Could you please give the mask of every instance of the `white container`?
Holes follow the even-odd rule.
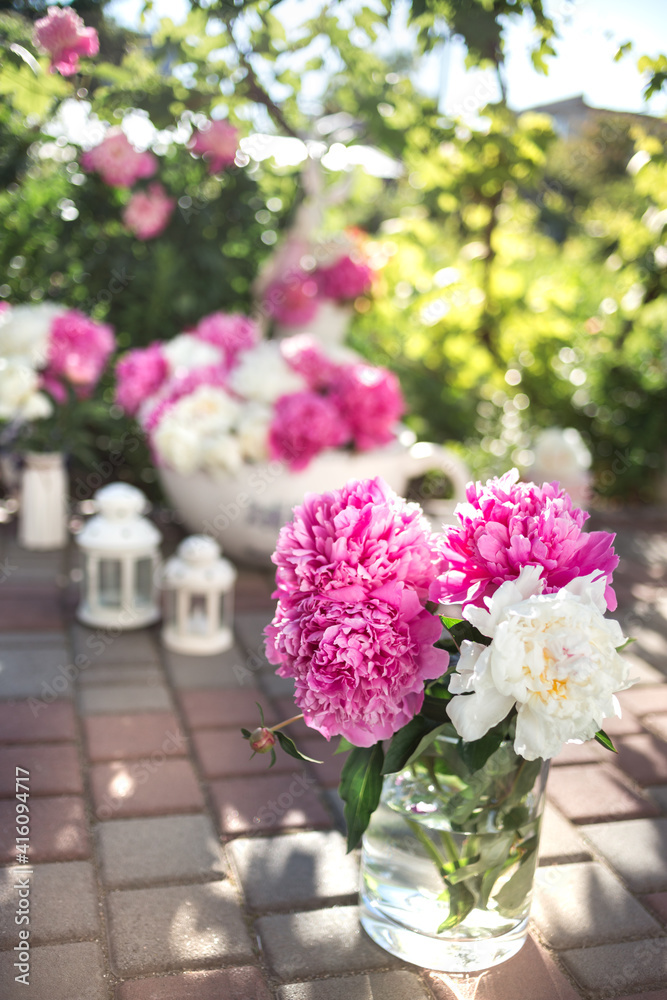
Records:
[[[217,479],[201,471],[187,477],[165,466],[159,469],[162,485],[172,505],[182,518],[189,530],[213,536],[220,540],[226,553],[234,560],[258,566],[270,567],[280,527],[291,519],[293,508],[301,503],[306,493],[338,489],[350,480],[380,476],[400,495],[404,494],[409,480],[434,469],[444,472],[453,484],[454,499],[440,503],[441,520],[450,519],[457,502],[465,498],[465,488],[470,478],[468,469],[458,456],[437,445],[420,442],[409,448],[397,441],[386,447],[356,454],[333,450],[320,453],[304,470],[294,473],[278,462],[247,464],[235,475]]]
[[[157,528],[142,515],[147,505],[145,494],[128,484],[114,483],[99,489],[94,498],[100,512],[89,520],[76,538],[84,557],[84,593],[76,616],[86,625],[127,630],[143,627],[156,621],[160,616],[158,601],[158,581],[160,569],[159,547],[161,535]]]
[[[68,539],[67,522],[67,479],[65,469],[64,456],[60,453],[46,453],[28,452],[25,457],[25,467],[22,474],[18,532],[18,543],[28,550],[53,550],[65,547]]]
[[[163,642],[168,648],[178,652],[197,655],[210,655],[229,649],[233,644],[233,590],[237,574],[231,563],[221,557],[220,547],[214,539],[204,535],[195,535],[184,540],[179,546],[176,555],[165,564],[163,576],[163,588],[165,592],[165,625],[162,631]]]

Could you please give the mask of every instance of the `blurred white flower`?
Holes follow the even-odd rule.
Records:
[[[224,360],[223,353],[219,348],[191,334],[180,334],[163,345],[162,350],[173,374],[180,375],[192,370],[204,367],[222,365]]]
[[[21,361],[6,357],[0,359],[0,419],[9,420],[29,420],[45,418],[51,415],[53,408],[50,400],[46,395],[38,391],[39,377],[30,365]]]
[[[238,425],[238,435],[240,447],[244,458],[253,461],[264,461],[268,456],[267,442],[269,429],[272,417],[272,411],[270,407],[261,403],[253,402],[246,405],[243,410]]]
[[[580,577],[553,594],[540,594],[540,567],[524,567],[518,579],[504,583],[486,603],[488,610],[468,606],[464,617],[493,640],[490,646],[464,641],[461,659],[449,687],[455,696],[448,705],[449,716],[460,736],[467,742],[479,739],[516,705],[517,713],[515,751],[528,760],[552,758],[567,741],[585,741],[594,737],[607,717],[621,715],[615,693],[630,686],[628,663],[616,650],[625,641],[618,622],[603,617],[605,578]]]
[[[273,341],[261,343],[243,355],[239,364],[231,374],[230,383],[233,390],[248,400],[271,404],[283,395],[301,391],[307,388],[305,379],[291,369],[283,358],[279,344]]]
[[[12,308],[0,326],[0,357],[20,359],[36,368],[46,367],[47,359],[50,327],[55,317],[65,311],[62,307],[52,303],[40,303],[29,305],[19,305]]]

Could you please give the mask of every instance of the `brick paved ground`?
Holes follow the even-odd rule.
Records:
[[[340,759],[309,730],[301,742],[305,751],[326,760],[318,770],[284,757],[270,774],[258,757],[250,764],[237,730],[256,721],[255,700],[261,699],[272,721],[291,712],[289,686],[274,676],[263,658],[261,632],[271,613],[269,576],[242,572],[238,589],[237,648],[218,658],[193,658],[164,654],[157,629],[113,636],[76,626],[70,553],[33,554],[18,550],[8,528],[0,536],[0,848],[5,866],[14,861],[14,767],[31,770],[31,988],[14,983],[18,926],[13,922],[18,899],[14,872],[0,867],[0,996],[9,1000],[321,1000],[667,1000],[667,523],[643,512],[596,524],[619,530],[617,588],[625,630],[638,638],[629,655],[641,684],[623,696],[624,719],[609,726],[621,751],[615,759],[596,746],[570,747],[552,769],[530,940],[514,960],[481,975],[455,978],[395,962],[360,931],[356,916],[357,861],[345,856],[336,790]]]

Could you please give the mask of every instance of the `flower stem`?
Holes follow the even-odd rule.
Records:
[[[303,714],[299,714],[272,727],[268,727],[270,732],[275,732],[296,721],[304,718]]]

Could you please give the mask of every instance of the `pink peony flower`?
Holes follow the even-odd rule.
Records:
[[[352,430],[355,446],[362,452],[388,443],[395,438],[394,428],[396,423],[405,410],[405,405],[397,376],[385,369],[361,363],[342,367],[333,388],[332,398],[336,403],[344,421]]]
[[[117,403],[130,415],[135,416],[143,403],[159,391],[169,374],[169,366],[162,352],[162,345],[157,341],[145,348],[140,348],[129,351],[116,365],[116,375],[117,383],[115,397]]]
[[[534,484],[518,482],[519,472],[514,468],[502,477],[490,480],[484,485],[479,482],[469,484],[467,491],[467,503],[459,505],[456,512],[461,526],[445,528],[441,546],[448,565],[431,590],[431,598],[442,603],[463,603],[483,607],[485,598],[490,597],[505,581],[518,579],[523,566],[543,566],[544,593],[556,592],[576,578],[593,574],[607,579],[605,597],[609,610],[616,609],[616,597],[611,585],[613,572],[619,561],[613,549],[614,535],[603,531],[586,533],[581,530],[589,514],[573,506],[570,499],[557,483]]]
[[[69,310],[56,316],[51,325],[47,357],[47,365],[42,382],[56,398],[64,399],[64,382],[72,385],[80,398],[88,396],[97,383],[115,345],[112,327],[95,321],[76,310]]]
[[[149,187],[147,192],[139,191],[132,195],[122,214],[124,224],[127,229],[142,240],[150,239],[160,234],[167,225],[175,204],[175,200],[167,196],[164,187],[158,183],[152,183]]]
[[[151,152],[141,152],[135,149],[122,131],[112,129],[101,143],[81,156],[81,165],[85,171],[99,173],[104,183],[117,187],[130,187],[139,179],[154,176],[159,162]]]
[[[58,71],[64,76],[70,76],[77,72],[79,57],[96,55],[99,50],[99,40],[97,32],[94,28],[85,26],[83,21],[72,8],[50,7],[46,16],[35,22],[33,40],[35,45],[51,57],[50,72]]]
[[[280,343],[281,353],[292,370],[303,376],[311,389],[318,390],[325,390],[331,387],[339,373],[341,366],[334,363],[324,352],[319,343],[313,336],[304,333],[285,338]]]
[[[305,391],[285,395],[279,398],[275,404],[273,419],[270,427],[268,445],[271,458],[285,462],[292,472],[306,467],[315,456],[327,448],[335,448],[345,443],[350,438],[349,429],[342,424],[337,410],[328,399],[310,391]]]
[[[443,568],[443,561],[434,536],[418,505],[399,498],[379,476],[370,480],[350,482],[341,489],[322,494],[307,494],[301,507],[295,509],[293,519],[281,529],[273,561],[276,565],[277,596],[284,604],[310,593],[355,602],[395,581],[400,581],[415,590],[421,600],[426,600],[429,589]]]
[[[294,512],[293,521],[281,529],[275,554],[278,605],[274,619],[266,629],[268,661],[278,665],[278,675],[295,678],[295,698],[308,724],[328,737],[341,734],[357,746],[368,746],[395,733],[422,708],[425,681],[441,676],[448,666],[448,654],[432,647],[441,634],[441,621],[423,609],[428,591],[441,568],[441,557],[420,508],[397,497],[381,478],[349,483],[344,488],[320,495],[310,494]]]
[[[329,267],[321,268],[316,272],[321,295],[329,299],[348,301],[356,298],[370,289],[372,282],[372,271],[368,264],[361,261],[355,261],[350,255],[344,255]]]
[[[197,337],[220,348],[224,352],[226,367],[228,371],[234,367],[240,353],[253,347],[257,344],[260,338],[259,330],[254,320],[240,314],[227,314],[223,312],[216,312],[201,319],[197,325],[195,332]]]
[[[423,608],[415,592],[401,582],[395,581],[384,588],[383,596],[370,596],[363,601],[352,603],[309,596],[286,608],[279,607],[273,622],[267,629],[267,656],[271,662],[281,664],[277,671],[280,676],[295,678],[295,700],[304,715],[305,722],[328,738],[339,734],[355,745],[366,747],[391,736],[409,722],[422,707],[425,682],[442,675],[448,666],[448,653],[434,647],[442,631],[440,621]]]
[[[203,156],[204,160],[208,162],[209,173],[217,173],[234,163],[238,144],[238,129],[225,120],[215,120],[196,130],[188,145],[190,149],[194,154]]]
[[[0,317],[7,315],[11,309],[11,304],[5,301],[0,301]]]
[[[284,278],[276,281],[269,285],[265,292],[264,303],[267,313],[278,322],[286,326],[302,326],[313,320],[317,312],[319,303],[317,281],[311,276],[301,271],[294,271]]]

